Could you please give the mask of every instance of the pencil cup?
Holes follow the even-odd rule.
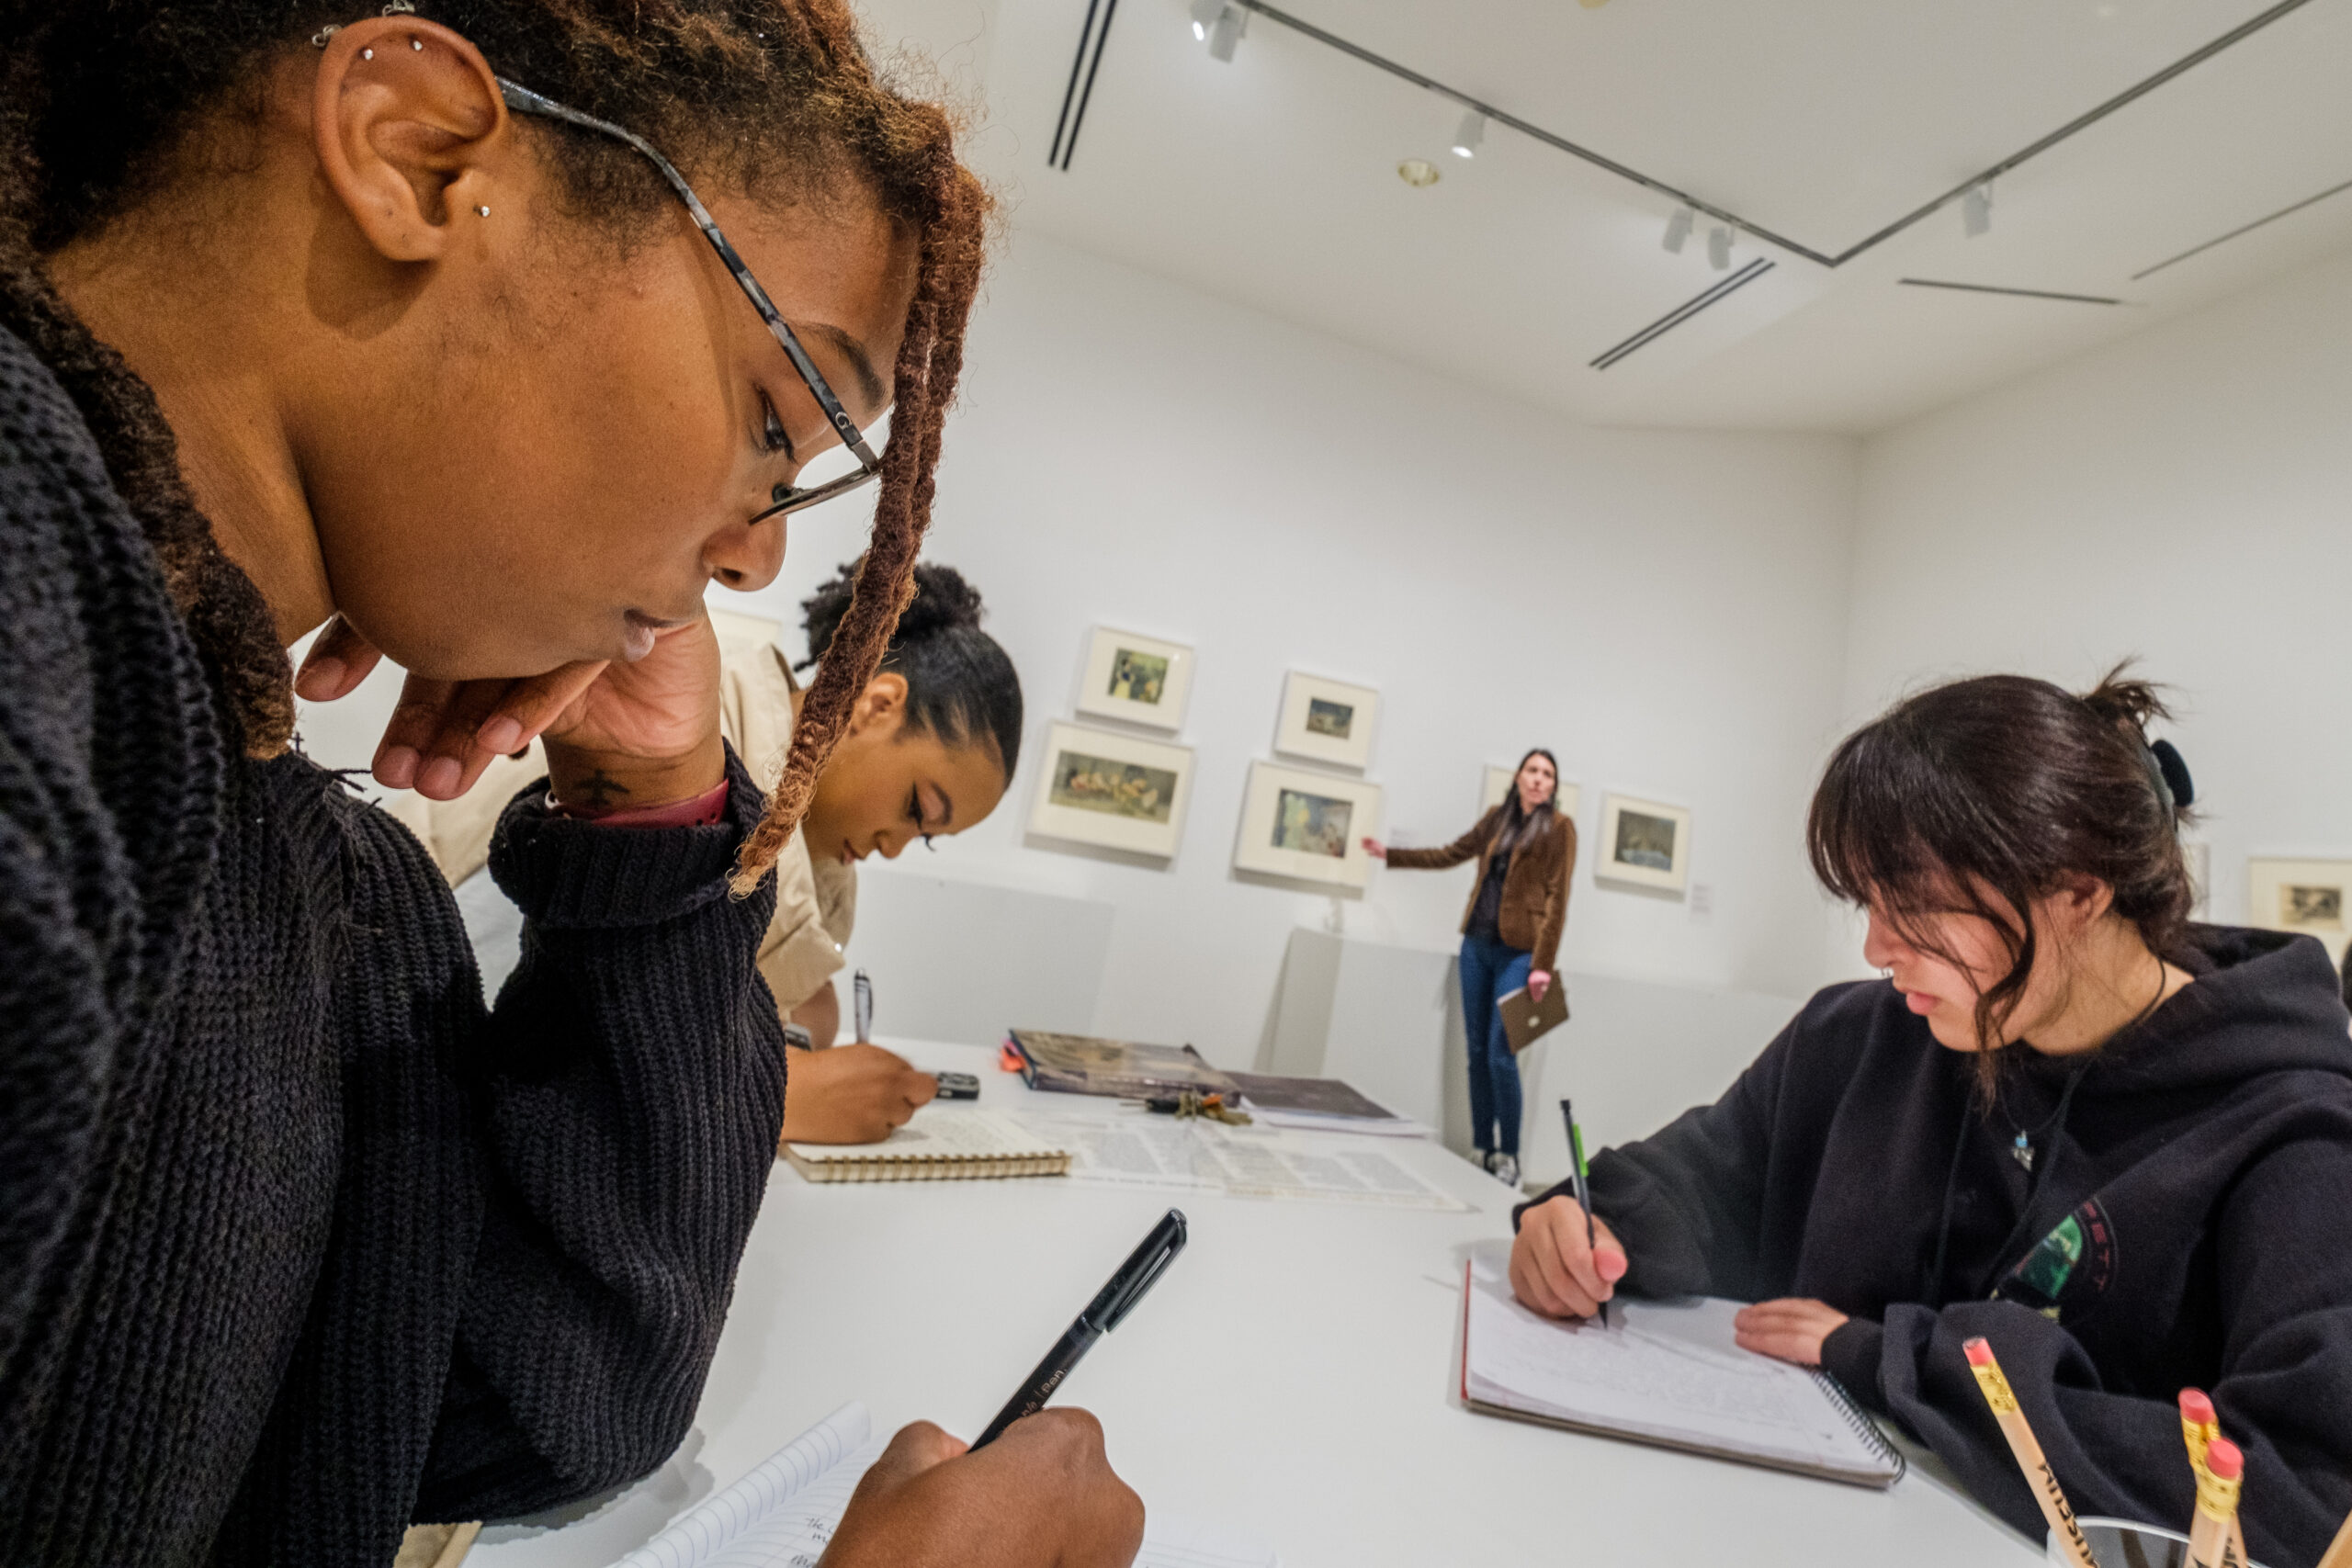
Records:
[[[2171,1529],[2109,1517],[2083,1517],[2076,1521],[2099,1568],[2187,1568],[2189,1560],[2187,1535]],[[2064,1550],[2052,1537],[2044,1547],[2047,1559],[2053,1563],[2066,1562]]]

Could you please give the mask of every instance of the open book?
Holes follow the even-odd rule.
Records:
[[[1607,1322],[1566,1323],[1544,1318],[1516,1302],[1508,1282],[1508,1249],[1481,1246],[1465,1269],[1462,1395],[1471,1410],[1667,1447],[1861,1485],[1888,1487],[1904,1473],[1905,1461],[1831,1377],[1739,1348],[1731,1323],[1739,1304],[1707,1297],[1666,1303],[1612,1302]]]
[[[1062,1175],[1070,1168],[1069,1149],[1040,1138],[997,1113],[934,1102],[919,1109],[910,1119],[878,1144],[842,1145],[787,1143],[783,1147],[786,1157],[806,1179],[816,1182],[942,1180]]]
[[[853,1401],[734,1483],[680,1517],[647,1544],[621,1560],[614,1568],[814,1568],[837,1528],[861,1477],[880,1454],[888,1439],[872,1432],[868,1412]],[[1204,1529],[1164,1523],[1153,1517],[1135,1568],[1279,1568],[1279,1559],[1269,1551],[1225,1540]]]

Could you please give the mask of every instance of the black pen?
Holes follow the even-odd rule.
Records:
[[[1098,1338],[1119,1325],[1187,1243],[1186,1218],[1181,1210],[1170,1209],[1081,1313],[970,1448],[974,1452],[995,1440],[1013,1423],[1040,1410]]]
[[[1576,1196],[1583,1212],[1588,1232],[1589,1254],[1597,1255],[1597,1233],[1589,1191],[1588,1169],[1581,1145],[1580,1131],[1573,1116],[1572,1102],[1564,1097],[1561,1105],[1572,1161],[1571,1176]],[[1604,1300],[1600,1304],[1600,1320],[1604,1328],[1608,1326],[1608,1303]]]
[[[861,968],[854,972],[853,987],[854,1035],[856,1043],[870,1043],[873,1014],[873,991],[867,973]]]

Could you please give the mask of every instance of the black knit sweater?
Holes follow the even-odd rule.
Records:
[[[784,1055],[777,1016],[752,962],[773,895],[730,902],[723,879],[761,801],[734,759],[729,822],[673,831],[599,828],[550,816],[528,791],[506,808],[491,868],[528,918],[522,964],[489,1010],[452,897],[424,850],[397,824],[302,757],[251,761],[75,408],[20,339],[0,330],[0,1563],[389,1563],[408,1522],[514,1515],[593,1494],[659,1465],[690,1423],[780,1131]]]

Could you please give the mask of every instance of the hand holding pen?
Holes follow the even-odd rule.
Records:
[[[1050,1562],[1072,1568],[1126,1568],[1141,1541],[1145,1516],[1139,1498],[1109,1469],[1099,1423],[1084,1411],[1046,1408],[1048,1400],[1095,1342],[1125,1320],[1185,1245],[1188,1224],[1181,1211],[1170,1210],[1097,1293],[969,1449],[928,1422],[903,1428],[863,1479],[820,1568],[903,1568],[910,1563],[956,1563],[961,1568],[989,1568]]]
[[[1522,1303],[1544,1315],[1564,1318],[1605,1317],[1605,1307],[1629,1267],[1623,1247],[1608,1225],[1592,1213],[1580,1134],[1568,1101],[1561,1102],[1571,1152],[1573,1197],[1562,1194],[1532,1206],[1524,1213],[1512,1250],[1510,1272],[1514,1293]]]

